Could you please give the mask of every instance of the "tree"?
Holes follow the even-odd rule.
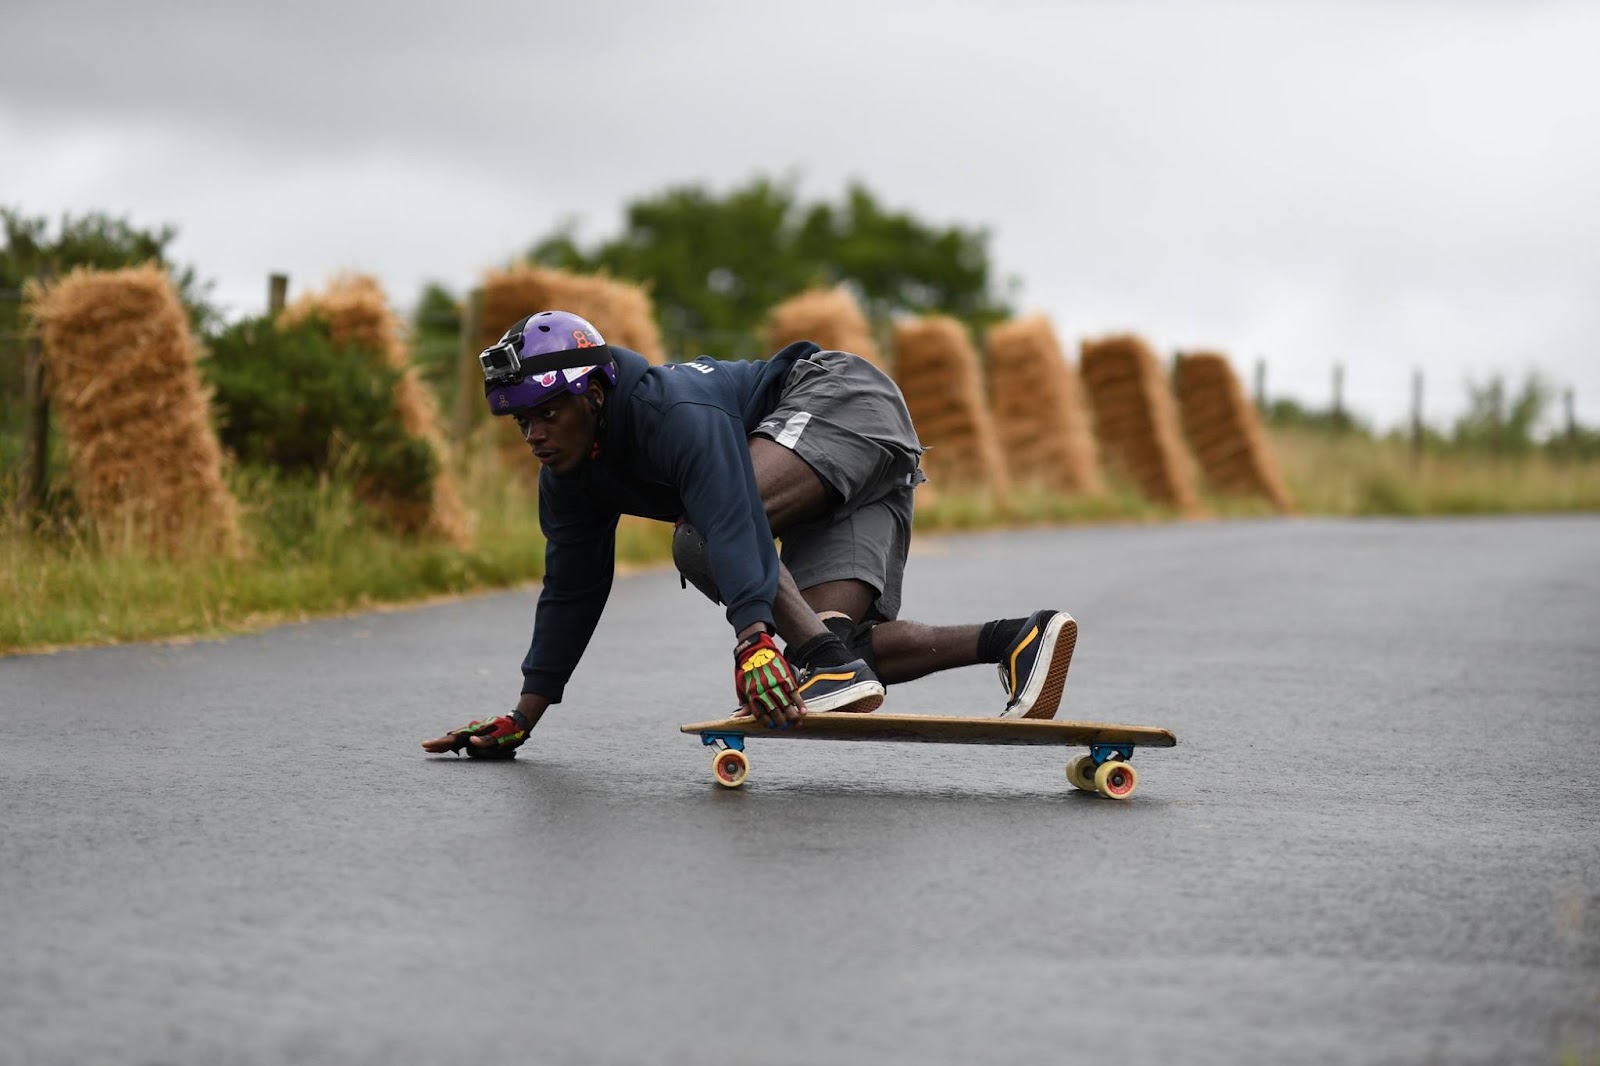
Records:
[[[870,317],[881,322],[892,314],[945,312],[979,329],[1011,314],[993,288],[986,230],[929,225],[908,212],[886,209],[864,185],[851,184],[841,204],[799,202],[793,182],[761,177],[720,197],[697,185],[677,186],[627,205],[623,233],[587,249],[578,242],[571,221],[534,244],[527,255],[531,262],[581,272],[604,272],[648,285],[671,351],[688,357],[703,352],[725,358],[767,354],[758,333],[764,317],[777,303],[811,286],[846,283],[856,291]]]
[[[1523,454],[1534,446],[1536,433],[1555,393],[1551,384],[1537,372],[1529,372],[1519,391],[1513,396],[1503,375],[1495,374],[1483,383],[1471,380],[1467,382],[1469,399],[1467,412],[1455,422],[1452,442],[1461,447],[1485,449],[1497,453]]]
[[[410,357],[423,377],[448,407],[453,402],[457,384],[457,365],[460,358],[462,311],[456,296],[439,282],[427,282],[412,315]]]
[[[95,211],[79,216],[64,214],[54,235],[46,218],[26,216],[14,208],[0,208],[0,224],[6,240],[0,250],[0,292],[19,297],[25,282],[46,275],[59,276],[78,266],[112,270],[154,261],[169,270],[182,300],[199,328],[217,323],[217,315],[204,299],[208,285],[199,282],[192,267],[177,267],[167,252],[179,231],[169,223],[155,230],[139,229],[126,219]],[[0,329],[14,328],[20,311],[14,298],[1,303]]]

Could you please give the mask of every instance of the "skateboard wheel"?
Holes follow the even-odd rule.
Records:
[[[1086,755],[1073,760],[1067,767],[1067,776],[1070,783],[1077,789],[1091,792],[1096,790],[1094,775],[1096,767],[1092,756]]]
[[[1137,785],[1137,774],[1129,763],[1118,760],[1107,760],[1094,773],[1094,787],[1096,791],[1110,799],[1126,799],[1133,793]]]
[[[717,784],[727,788],[737,788],[743,784],[748,774],[749,766],[748,759],[742,751],[731,749],[727,749],[717,752],[711,764]]]

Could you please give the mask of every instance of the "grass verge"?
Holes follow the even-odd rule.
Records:
[[[1401,516],[1576,512],[1600,510],[1600,462],[1556,457],[1540,451],[1501,456],[1476,452],[1425,452],[1414,456],[1407,441],[1354,434],[1339,435],[1320,430],[1276,429],[1270,435],[1273,451],[1299,510],[1308,514],[1360,516],[1388,515]]]
[[[229,480],[241,503],[249,555],[231,560],[196,552],[160,559],[104,549],[89,534],[70,528],[40,537],[15,517],[0,518],[0,654],[62,646],[239,633],[286,621],[527,583],[542,575],[543,551],[533,480],[506,469],[488,448],[459,475],[462,495],[477,517],[475,547],[467,549],[394,536],[338,479],[290,480],[257,470],[235,469]],[[1468,454],[1425,454],[1414,460],[1405,442],[1305,430],[1273,430],[1273,449],[1301,513],[1324,515],[1404,515],[1600,511],[1600,463],[1561,460],[1538,452],[1516,459]],[[1129,483],[1112,476],[1107,494],[1080,498],[1021,488],[1000,501],[983,494],[932,492],[920,499],[915,521],[919,533],[1015,526],[1169,521],[1181,516],[1143,499]],[[619,563],[659,562],[670,558],[670,527],[626,518],[617,533]],[[1222,518],[1272,515],[1264,500],[1206,495],[1205,513]]]
[[[468,549],[390,534],[344,483],[330,479],[288,481],[260,471],[236,470],[229,481],[241,504],[249,552],[240,560],[187,551],[171,558],[104,550],[88,533],[72,527],[46,539],[30,533],[20,521],[9,517],[0,528],[0,653],[181,636],[201,637],[249,631],[286,621],[476,590],[507,587],[538,579],[543,571],[543,538],[538,527],[536,497],[531,481],[494,471],[485,464],[468,473],[465,492],[478,517],[475,547]],[[662,558],[669,552],[670,529],[659,523],[625,522],[618,532],[618,558],[623,563]]]

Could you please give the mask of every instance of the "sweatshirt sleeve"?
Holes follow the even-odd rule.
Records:
[[[595,630],[609,596],[615,568],[615,535],[619,514],[595,509],[581,494],[559,484],[555,477],[540,475],[540,522],[546,541],[543,586],[538,600],[530,648],[522,665],[524,694],[535,693],[557,704]]]
[[[758,621],[772,625],[779,570],[778,556],[757,488],[742,421],[714,404],[681,403],[672,408],[655,440],[666,453],[659,458],[680,494],[688,518],[706,540],[711,569],[726,608],[726,618],[736,632]]]

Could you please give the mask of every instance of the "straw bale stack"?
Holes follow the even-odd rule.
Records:
[[[1201,352],[1180,355],[1174,375],[1174,383],[1184,434],[1209,486],[1220,492],[1264,496],[1281,512],[1292,511],[1292,502],[1259,423],[1254,404],[1248,400],[1226,356],[1217,353]]]
[[[74,488],[103,545],[175,555],[186,551],[237,556],[242,548],[237,503],[222,478],[222,451],[209,420],[209,398],[195,366],[201,350],[190,333],[187,315],[169,276],[155,265],[112,271],[76,270],[45,290],[30,290],[33,317],[38,321],[51,394],[60,417],[68,449]]]
[[[992,326],[985,336],[992,407],[997,433],[1014,480],[1059,492],[1094,494],[1103,492],[1091,422],[1078,376],[1065,357],[1047,318],[1041,313]]]
[[[409,532],[424,532],[461,547],[471,546],[472,518],[458,491],[446,461],[447,454],[436,404],[407,358],[398,320],[377,280],[365,275],[349,275],[336,278],[323,290],[304,295],[284,309],[282,321],[293,323],[316,315],[327,324],[333,343],[373,354],[385,368],[402,372],[394,387],[394,412],[407,436],[427,443],[437,460],[428,500],[404,499],[391,492],[374,491],[372,501],[396,527]]]
[[[598,329],[607,342],[640,352],[652,365],[665,362],[665,350],[649,296],[641,287],[601,275],[584,275],[526,264],[519,264],[502,271],[490,271],[484,278],[481,348],[496,342],[510,325],[530,313],[547,310],[565,310],[585,318]]]
[[[846,351],[862,357],[880,368],[884,365],[872,336],[870,325],[855,298],[845,286],[828,289],[814,289],[803,292],[774,307],[769,313],[766,328],[766,338],[770,351],[776,351],[795,341],[811,340],[826,350]]]
[[[1147,344],[1135,335],[1125,334],[1082,342],[1081,376],[1093,407],[1096,437],[1105,457],[1129,473],[1147,497],[1192,514],[1200,509],[1193,483],[1192,461],[1184,450],[1176,408],[1160,363]]]
[[[929,448],[923,464],[931,483],[938,489],[984,490],[1002,498],[1009,490],[1009,474],[985,397],[978,356],[961,323],[947,316],[934,315],[895,324],[894,349],[897,378],[923,445]]]

